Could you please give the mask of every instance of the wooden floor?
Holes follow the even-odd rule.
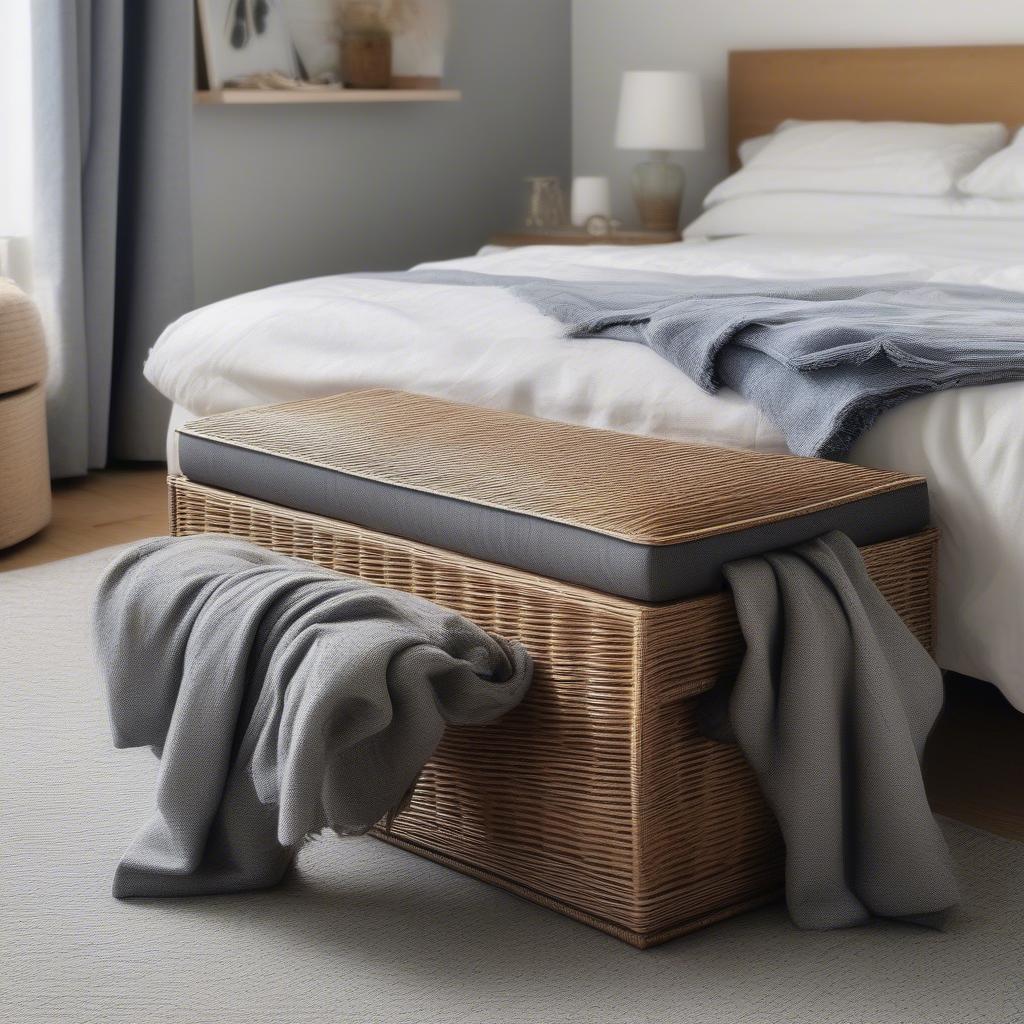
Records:
[[[1012,709],[993,687],[955,676],[949,680],[947,706],[931,738],[926,755],[926,781],[935,810],[994,832],[1024,841],[1024,715]],[[55,484],[53,524],[34,538],[0,554],[0,572],[49,562],[112,545],[167,532],[165,468],[132,466],[106,470],[78,480]]]
[[[0,572],[41,564],[106,547],[168,532],[166,474],[165,466],[130,464],[122,468],[113,468],[75,479],[55,482],[53,486],[53,517],[49,526],[29,540],[0,552]]]

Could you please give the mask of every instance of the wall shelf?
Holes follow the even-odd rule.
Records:
[[[197,90],[194,94],[194,105],[240,105],[285,104],[438,102],[449,102],[461,100],[461,91],[453,89],[390,89],[368,90],[353,89],[319,90],[295,90],[224,89],[220,90]]]

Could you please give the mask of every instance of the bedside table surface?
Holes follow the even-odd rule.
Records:
[[[624,229],[615,231],[607,235],[592,235],[580,229],[569,228],[546,231],[523,231],[502,233],[493,236],[488,240],[488,244],[499,246],[512,247],[535,245],[586,245],[590,244],[621,245],[667,244],[681,241],[681,231],[650,231],[642,229]]]

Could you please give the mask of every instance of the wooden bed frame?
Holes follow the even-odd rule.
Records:
[[[734,51],[729,54],[729,156],[731,170],[738,167],[737,147],[741,141],[772,131],[785,118],[922,121],[958,123],[998,121],[1013,128],[1024,123],[1024,45]]]

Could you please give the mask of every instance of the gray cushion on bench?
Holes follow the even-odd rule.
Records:
[[[190,480],[290,508],[347,522],[624,597],[657,602],[695,596],[723,587],[721,568],[727,562],[806,541],[831,530],[840,530],[861,546],[912,533],[929,524],[928,487],[922,482],[803,514],[675,544],[637,543],[574,525],[345,473],[338,470],[183,432],[179,434],[180,469]]]

